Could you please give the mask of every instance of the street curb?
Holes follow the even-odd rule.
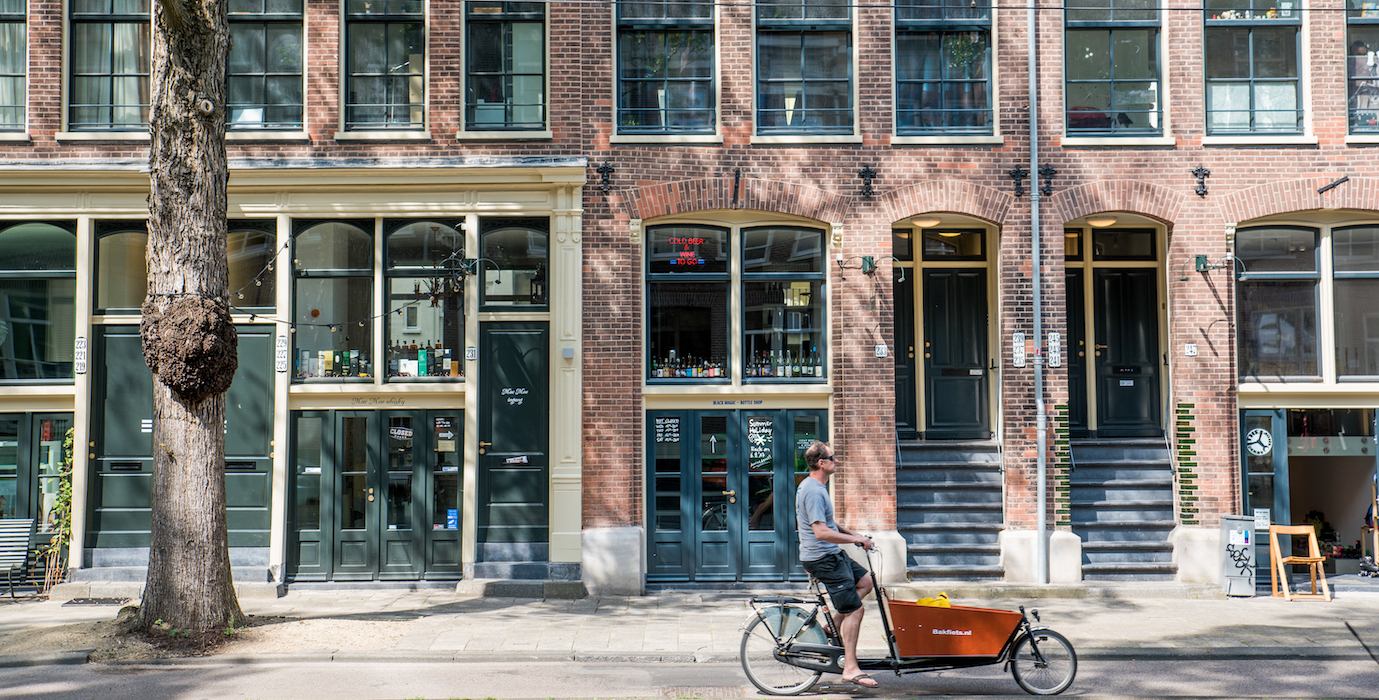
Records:
[[[111,666],[168,666],[255,665],[317,663],[539,663],[636,664],[659,663],[692,664],[735,664],[739,661],[737,653],[683,652],[569,652],[563,651],[485,652],[432,652],[419,651],[370,653],[348,652],[296,653],[280,655],[228,655],[140,660],[91,662]],[[1305,649],[1284,646],[1225,649],[1207,649],[1192,647],[1135,647],[1085,646],[1077,653],[1080,661],[1142,660],[1262,661],[1271,660],[1370,660],[1369,653],[1357,645],[1351,646],[1324,646]],[[0,666],[29,666],[85,663],[88,652],[75,652],[70,654],[11,658],[28,662],[9,664],[0,659]]]
[[[45,654],[0,656],[0,668],[17,668],[43,666],[68,665],[80,665],[88,663],[89,655],[95,650],[89,649]]]

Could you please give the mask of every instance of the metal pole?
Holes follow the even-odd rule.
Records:
[[[1028,42],[1029,120],[1031,197],[1032,255],[1033,265],[1032,280],[1033,331],[1035,347],[1033,364],[1037,419],[1036,550],[1036,576],[1038,584],[1047,584],[1050,580],[1046,505],[1047,475],[1047,416],[1044,392],[1044,370],[1042,304],[1041,202],[1039,165],[1039,114],[1037,28],[1037,0],[1028,0]]]

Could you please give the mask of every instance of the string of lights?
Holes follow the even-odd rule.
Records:
[[[679,6],[733,8],[771,7],[790,8],[810,7],[814,9],[841,8],[904,9],[914,11],[930,10],[936,13],[953,12],[964,9],[943,0],[920,0],[884,2],[862,2],[842,0],[820,0],[810,3],[806,0],[664,0],[637,0],[628,4],[648,6]],[[1164,4],[1118,7],[1110,0],[1086,0],[1082,3],[1072,0],[1058,3],[1035,2],[1033,6],[1037,10],[1056,11],[1071,11],[1141,12],[1151,10],[1167,12],[1211,12],[1256,10],[1261,15],[1253,19],[1264,20],[1263,12],[1268,8],[1254,7],[1264,4],[1264,0],[1219,0],[1209,6],[1205,3],[1187,6],[1169,6]],[[967,4],[966,9],[1021,11],[1030,9],[1031,4],[1019,2],[990,2],[974,1]],[[1291,7],[1287,12],[1298,14],[1319,14],[1348,12],[1358,17],[1363,10],[1358,7],[1306,7]],[[531,0],[537,3],[549,5],[593,5],[613,7],[621,0]],[[667,21],[702,19],[706,17],[666,17]],[[788,21],[793,18],[771,18]],[[811,17],[800,20],[820,19]]]

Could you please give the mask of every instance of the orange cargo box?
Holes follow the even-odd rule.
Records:
[[[957,606],[949,608],[926,606],[904,601],[888,601],[891,621],[900,657],[986,657],[998,655],[1022,620],[1021,613],[1004,610]]]

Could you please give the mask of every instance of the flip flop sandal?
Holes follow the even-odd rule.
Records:
[[[858,686],[859,687],[869,689],[874,689],[880,686],[878,682],[876,685],[869,685],[859,682],[863,679],[875,681],[876,680],[866,673],[861,673],[851,678],[842,678],[843,682]]]

